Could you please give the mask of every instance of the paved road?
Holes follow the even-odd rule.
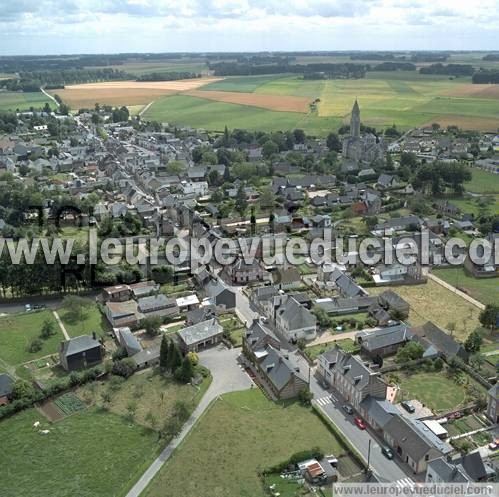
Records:
[[[184,426],[181,432],[162,452],[149,467],[131,490],[127,493],[126,497],[138,497],[144,490],[164,464],[170,457],[176,448],[188,434],[195,424],[205,411],[212,401],[222,394],[233,391],[238,391],[250,388],[252,384],[251,380],[244,370],[242,370],[237,362],[237,358],[240,353],[240,349],[233,349],[229,350],[216,348],[218,349],[210,349],[199,353],[200,363],[210,369],[213,377],[212,383],[203,397],[195,410]]]

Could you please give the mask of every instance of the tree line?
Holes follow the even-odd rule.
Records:
[[[187,79],[191,79],[200,78],[202,74],[193,72],[181,71],[173,71],[171,72],[155,72],[147,74],[142,75],[137,78],[137,81],[151,82],[152,81],[171,81]]]

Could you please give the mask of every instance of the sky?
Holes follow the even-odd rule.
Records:
[[[139,52],[291,51],[324,50],[499,50],[499,0],[202,0],[0,0],[0,55]]]

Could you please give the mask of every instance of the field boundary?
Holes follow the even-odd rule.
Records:
[[[441,279],[431,273],[428,273],[428,277],[443,287],[463,298],[481,310],[484,310],[486,306],[477,300]]]

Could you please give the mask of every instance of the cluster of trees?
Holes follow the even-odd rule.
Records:
[[[416,71],[416,65],[412,63],[406,62],[392,62],[388,61],[377,65],[372,68],[373,71],[399,71],[397,70],[406,71]]]
[[[32,338],[27,345],[27,351],[31,353],[37,352],[41,350],[43,346],[43,341],[48,339],[56,333],[54,322],[50,319],[47,319],[43,322],[39,337]]]
[[[499,70],[494,69],[486,70],[483,69],[473,74],[472,79],[472,83],[477,84],[499,84]]]
[[[398,349],[395,359],[395,362],[400,363],[405,363],[422,358],[424,353],[424,349],[422,345],[417,342],[411,341],[402,347]]]
[[[164,335],[161,342],[160,353],[160,365],[161,369],[174,375],[175,379],[186,383],[190,381],[194,375],[194,367],[197,362],[197,355],[189,353],[183,356],[177,343],[172,340],[170,340]]]
[[[305,78],[312,79],[316,77],[335,79],[336,78],[346,79],[363,78],[368,67],[362,64],[346,63],[323,63],[295,64],[281,63],[260,65],[251,63],[225,62],[210,63],[209,66],[216,76],[277,74],[286,73],[303,74]]]
[[[419,74],[447,75],[459,77],[460,76],[472,76],[475,70],[474,70],[473,66],[466,64],[449,64],[445,65],[441,63],[437,63],[429,66],[419,68]]]
[[[382,52],[383,53],[377,52],[361,52],[363,53],[358,53],[350,55],[350,60],[368,60],[377,61],[379,60],[384,61],[405,60],[407,56],[401,55],[396,55],[392,53]]]
[[[462,193],[464,190],[463,183],[471,180],[471,172],[465,165],[459,164],[438,162],[431,164],[424,164],[418,169],[413,182],[415,188],[427,193],[438,194],[450,190],[455,193]]]
[[[16,130],[17,124],[17,119],[16,114],[12,112],[0,111],[0,133],[12,133]]]
[[[202,77],[200,73],[196,73],[184,71],[185,72],[174,71],[169,72],[155,72],[142,75],[137,78],[137,81],[170,81],[186,79],[193,79]]]
[[[47,70],[20,72],[18,78],[7,79],[0,82],[0,86],[10,91],[39,91],[40,87],[50,88],[51,89],[62,88],[66,85],[99,81],[113,81],[118,80],[133,79],[133,77],[125,72],[110,68],[104,68],[102,69],[80,69],[58,70]]]
[[[488,54],[482,57],[482,60],[487,61],[499,61],[499,53],[491,53],[493,54]]]

